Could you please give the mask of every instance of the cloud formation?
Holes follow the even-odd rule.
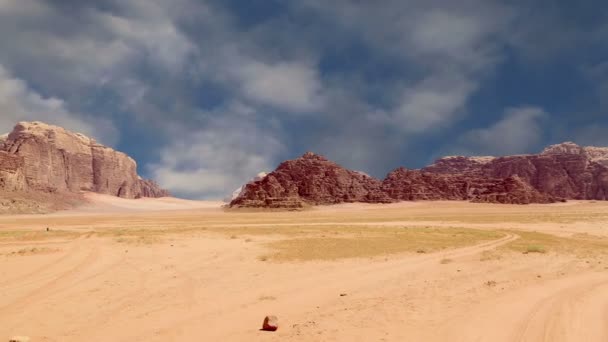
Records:
[[[42,121],[61,126],[74,131],[86,134],[104,141],[108,144],[115,142],[116,136],[116,132],[111,123],[105,120],[96,120],[89,118],[82,114],[73,113],[68,110],[64,101],[60,99],[52,97],[46,98],[29,88],[23,80],[15,78],[11,75],[0,64],[0,132],[5,133],[11,131],[17,122],[24,121]]]
[[[271,172],[276,166],[274,161],[284,152],[284,147],[273,131],[259,127],[256,123],[254,110],[238,104],[233,104],[223,109],[222,114],[230,112],[234,115],[217,115],[213,112],[205,130],[188,131],[181,127],[177,127],[173,130],[174,138],[170,144],[162,149],[160,161],[149,166],[150,171],[156,180],[169,188],[177,195],[193,198],[206,199],[221,199],[241,185],[247,179],[260,172]]]
[[[379,176],[400,165],[419,168],[443,151],[471,154],[526,153],[558,138],[600,140],[606,107],[605,43],[608,39],[608,16],[593,7],[562,2],[548,8],[537,3],[494,0],[389,0],[379,3],[352,0],[267,2],[242,3],[214,0],[63,0],[0,0],[0,126],[5,130],[19,120],[45,120],[91,134],[134,155],[146,173],[177,194],[197,198],[220,198],[254,175],[311,149],[346,165]]]
[[[543,119],[550,117],[543,109],[536,107],[520,107],[518,108],[510,108],[505,111],[502,119],[485,128],[471,130],[459,138],[455,151],[461,151],[458,153],[468,155],[475,154],[501,156],[505,155],[537,152],[543,139]]]

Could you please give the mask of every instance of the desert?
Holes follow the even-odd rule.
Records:
[[[508,205],[455,201],[372,204],[359,203],[317,207],[296,212],[227,211],[218,204],[150,199],[133,210],[133,200],[94,194],[88,207],[46,215],[0,216],[0,264],[4,274],[0,287],[0,336],[27,335],[34,341],[147,341],[190,340],[255,341],[447,341],[602,341],[608,336],[606,325],[608,222],[607,202],[578,201],[556,204]],[[264,316],[277,315],[281,327],[275,332],[260,331]]]
[[[0,342],[259,342],[608,342],[608,1],[417,0],[273,0],[0,0]]]
[[[608,295],[608,220],[606,148],[580,146],[570,142],[549,146],[538,154],[497,157],[445,157],[422,169],[397,168],[381,180],[360,171],[354,171],[313,152],[280,163],[273,172],[258,174],[223,201],[191,200],[174,197],[155,182],[139,177],[135,160],[84,135],[41,122],[19,122],[0,147],[0,196],[0,267],[4,276],[0,283],[0,335],[16,341],[280,341],[558,341],[604,340],[608,336],[606,302]]]

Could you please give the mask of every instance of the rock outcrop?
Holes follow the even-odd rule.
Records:
[[[43,192],[48,193],[89,191],[126,198],[153,197],[167,196],[168,192],[158,187],[154,182],[141,179],[137,174],[137,163],[125,154],[99,144],[94,140],[81,134],[70,132],[62,128],[38,122],[20,122],[9,135],[0,140],[0,188],[6,190]]]
[[[568,142],[547,147],[542,153],[534,155],[522,155],[499,157],[475,157],[453,156],[440,159],[433,164],[420,170],[396,169],[381,181],[360,172],[348,170],[318,155],[308,153],[300,158],[282,163],[276,170],[263,179],[249,184],[242,191],[231,203],[231,207],[297,208],[307,205],[332,204],[350,202],[388,203],[396,201],[435,200],[465,200],[480,202],[513,204],[550,203],[569,199],[586,200],[608,200],[608,148],[596,147],[584,147]]]
[[[283,162],[278,168],[259,181],[247,184],[239,196],[230,203],[232,207],[287,208],[299,208],[309,205],[334,204],[348,202],[388,202],[392,201],[381,190],[381,181],[361,173],[345,169],[339,165],[311,152],[307,152],[300,158]]]
[[[236,199],[242,195],[245,189],[246,185],[254,183],[262,180],[269,174],[265,172],[261,172],[251,179],[245,184],[241,186],[237,189],[233,191],[231,195],[224,198],[224,203],[229,203]]]
[[[435,173],[418,170],[408,170],[404,168],[400,168],[388,174],[382,184],[382,190],[391,198],[403,201],[430,200],[467,200],[475,202],[481,202],[511,204],[552,203],[560,200],[551,196],[544,195],[517,177],[497,178],[489,178],[460,174]]]
[[[0,151],[0,191],[22,191],[26,190],[27,186],[24,170],[24,161],[22,157],[11,154],[4,151]]]
[[[483,163],[476,163],[472,161],[476,157],[452,157],[440,159],[432,165],[422,171],[442,174],[452,174],[465,175],[469,177],[494,178],[502,179],[516,176],[541,193],[558,198],[584,200],[608,200],[608,148],[582,147],[570,142],[547,147],[541,154],[533,155],[522,155],[493,158]]]

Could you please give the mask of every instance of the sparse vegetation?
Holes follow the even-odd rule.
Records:
[[[511,231],[510,233],[518,235],[520,238],[502,247],[501,251],[512,251],[525,254],[535,253],[542,254],[548,253],[569,254],[582,258],[604,256],[608,256],[608,238],[604,237],[587,234],[575,234],[569,237],[563,237],[545,233],[525,231]]]
[[[116,239],[115,241],[119,243],[131,244],[142,245],[152,244],[156,244],[164,242],[164,240],[160,236],[152,235],[150,236],[142,235],[140,236],[125,236],[117,238]]]
[[[481,253],[480,261],[487,261],[498,260],[502,259],[502,255],[501,255],[500,251],[496,250],[488,250]]]
[[[523,253],[525,254],[536,253],[542,254],[546,253],[546,251],[544,247],[539,245],[531,245],[526,247]]]
[[[375,227],[345,228],[341,237],[327,237],[316,236],[291,238],[270,243],[266,245],[275,251],[271,258],[276,261],[306,260],[332,260],[346,258],[369,257],[407,252],[430,253],[451,248],[455,248],[501,238],[505,233],[498,232],[458,228],[423,228],[415,227],[411,228]]]
[[[26,256],[30,255],[47,254],[58,252],[60,251],[59,249],[44,247],[36,247],[28,248],[30,247],[26,248],[23,248],[16,251],[13,251],[6,254],[8,256]]]

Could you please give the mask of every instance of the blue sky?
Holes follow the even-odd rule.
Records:
[[[136,158],[142,175],[154,178],[177,195],[192,198],[220,198],[260,171],[270,171],[282,160],[293,158],[308,150],[318,152],[348,167],[382,177],[396,166],[420,167],[445,154],[494,155],[537,152],[548,144],[569,140],[586,145],[608,145],[608,6],[604,2],[459,0],[452,1],[406,0],[363,1],[349,0],[252,1],[224,0],[0,0],[0,130],[9,131],[18,120],[43,120],[87,134]]]

